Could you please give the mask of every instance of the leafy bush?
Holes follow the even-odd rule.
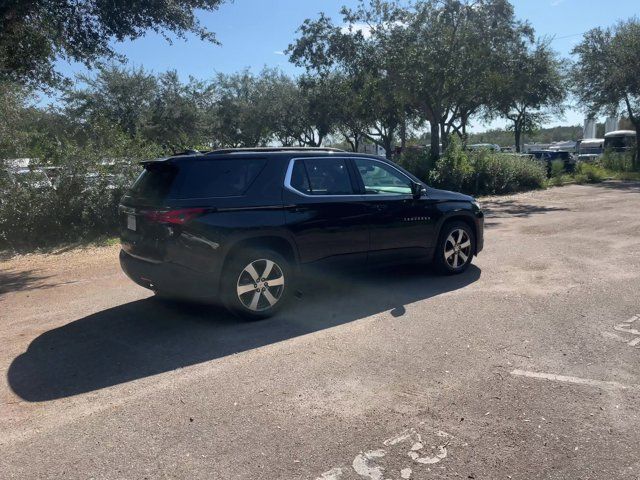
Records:
[[[495,153],[483,150],[471,153],[471,163],[473,167],[471,194],[503,194],[520,191],[543,188],[546,175],[544,166],[538,162],[527,157],[510,154]]]
[[[6,173],[0,176],[0,248],[21,248],[48,245],[66,241],[74,241],[115,233],[117,229],[117,209],[120,199],[140,170],[138,161],[159,155],[157,147],[141,145],[129,142],[111,150],[99,150],[95,148],[70,148],[58,158],[52,186],[37,181],[35,174],[22,175],[20,179]]]
[[[551,167],[550,176],[553,178],[558,178],[562,176],[564,174],[565,170],[564,161],[560,160],[553,160],[551,163]]]
[[[452,136],[449,144],[445,152],[436,163],[435,167],[431,172],[429,176],[432,183],[441,188],[461,191],[467,188],[473,172],[473,168],[466,153],[462,147],[460,140],[456,136]]]
[[[436,186],[442,188],[463,191],[474,195],[487,194],[502,194],[540,188],[544,186],[546,178],[545,167],[537,161],[519,155],[496,153],[483,149],[466,153],[461,147],[457,139],[452,139],[452,143],[437,164],[430,177],[431,182]]]
[[[577,183],[598,183],[604,181],[607,177],[607,171],[599,165],[581,162],[577,166],[576,170],[575,179]]]
[[[634,152],[629,152],[621,153],[608,150],[602,155],[600,162],[605,169],[617,172],[630,172],[634,171]]]
[[[428,149],[418,149],[407,147],[397,159],[397,163],[417,177],[424,180],[428,179],[433,166],[432,158]]]

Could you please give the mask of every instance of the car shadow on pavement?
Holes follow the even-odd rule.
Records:
[[[44,333],[32,341],[26,352],[15,358],[8,370],[8,382],[14,392],[24,400],[32,402],[52,400],[84,393],[192,365],[347,323],[377,313],[388,311],[394,317],[405,315],[405,305],[466,287],[480,278],[481,270],[473,265],[464,274],[445,277],[434,275],[428,266],[418,264],[358,273],[338,274],[301,281],[299,298],[294,298],[285,311],[273,318],[257,322],[248,322],[237,319],[218,306],[182,303],[164,303],[152,298],[135,301],[95,313]]]

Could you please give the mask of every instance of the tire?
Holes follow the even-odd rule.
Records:
[[[270,250],[253,250],[240,253],[230,260],[224,271],[221,281],[221,292],[224,305],[237,316],[250,320],[257,320],[267,318],[278,312],[286,303],[293,291],[293,270],[289,261],[277,252]]]
[[[459,221],[446,222],[442,227],[434,256],[434,265],[439,272],[446,275],[460,274],[467,270],[471,262],[476,251],[476,239],[473,231],[466,223]]]

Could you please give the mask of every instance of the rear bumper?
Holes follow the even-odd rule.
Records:
[[[119,255],[121,267],[124,272],[129,278],[142,287],[155,291],[159,291],[177,297],[200,299],[217,299],[218,282],[215,278],[173,263],[164,262],[160,263],[154,263],[137,258],[122,250]]]

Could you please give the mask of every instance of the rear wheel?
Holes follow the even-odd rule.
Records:
[[[222,287],[225,305],[234,313],[249,319],[260,319],[269,317],[276,313],[286,302],[292,289],[292,271],[289,263],[282,255],[273,251],[264,250],[243,253],[234,258],[225,270],[222,281]]]
[[[472,230],[465,222],[453,221],[443,226],[435,254],[434,261],[436,267],[442,274],[456,274],[464,272],[470,265],[476,248],[475,241],[475,236]]]

